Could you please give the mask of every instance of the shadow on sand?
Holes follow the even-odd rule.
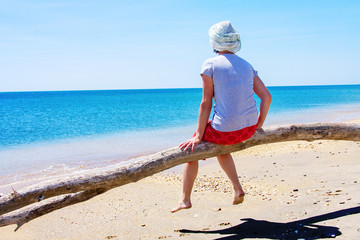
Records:
[[[349,215],[360,213],[360,206],[346,209],[333,212],[301,220],[285,223],[272,222],[261,220],[255,220],[250,218],[242,219],[243,223],[226,229],[209,231],[191,230],[183,229],[179,232],[186,233],[218,234],[225,235],[231,235],[226,237],[216,238],[219,239],[233,239],[254,238],[277,239],[310,239],[333,238],[342,234],[337,227],[316,225],[313,223],[316,223]]]

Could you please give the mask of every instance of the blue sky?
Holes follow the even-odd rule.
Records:
[[[64,1],[36,0],[0,0],[0,91],[84,90],[91,89],[181,88],[201,87],[200,70],[203,60],[215,56],[208,41],[208,30],[211,25],[224,20],[230,20],[241,36],[242,48],[237,54],[250,62],[259,72],[260,76],[267,86],[342,84],[359,84],[360,62],[360,1],[289,1],[210,1],[164,0],[154,1],[124,0],[112,1],[70,0]]]

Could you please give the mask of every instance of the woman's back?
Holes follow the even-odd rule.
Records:
[[[213,79],[215,104],[214,109],[214,115],[212,121],[212,127],[219,131],[226,132],[238,130],[247,127],[251,126],[257,123],[258,114],[254,97],[253,84],[253,80],[257,73],[248,62],[234,54],[223,54],[209,59],[204,62],[201,74],[205,74]]]

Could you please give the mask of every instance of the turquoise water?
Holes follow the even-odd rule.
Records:
[[[201,99],[201,89],[167,89],[165,90],[130,90],[108,91],[88,91],[42,92],[0,93],[0,127],[1,131],[0,142],[0,148],[8,146],[75,137],[146,130],[150,129],[169,128],[184,124],[190,124],[196,119],[198,103]]]
[[[197,125],[198,109],[201,98],[202,89],[157,89],[155,90],[129,90],[83,91],[30,92],[0,93],[0,192],[7,192],[10,186],[16,186],[34,179],[39,180],[54,175],[121,162],[137,156],[154,152],[177,145],[191,136]],[[285,87],[269,87],[273,100],[266,125],[313,122],[340,122],[360,118],[360,85],[346,85],[342,86],[307,86]]]
[[[0,93],[0,149],[16,145],[70,138],[103,134],[162,129],[196,124],[199,104],[201,97],[201,89],[163,89],[161,90],[128,90],[94,91],[27,92],[7,93]],[[344,86],[312,86],[290,87],[269,87],[273,97],[273,101],[270,114],[276,114],[348,104],[360,104],[360,85],[348,85]]]

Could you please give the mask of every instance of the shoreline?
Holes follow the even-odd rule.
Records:
[[[195,127],[188,126],[181,128],[171,128],[167,129],[123,134],[113,134],[91,137],[86,137],[75,139],[62,140],[47,144],[40,143],[8,150],[0,151],[0,157],[4,159],[12,159],[12,165],[5,171],[6,161],[2,171],[0,168],[0,194],[10,194],[13,188],[17,190],[45,180],[50,180],[55,178],[60,174],[69,174],[92,169],[109,166],[116,164],[129,162],[138,157],[154,153],[177,145],[191,135]],[[360,124],[360,110],[354,109],[355,105],[350,105],[347,109],[343,110],[336,108],[327,116],[333,120],[328,122],[337,122],[333,116],[340,116],[348,121],[345,123]],[[280,120],[280,124],[270,120],[264,128],[275,128],[283,126],[287,121],[296,122],[275,114]],[[157,145],[155,149],[152,145],[154,133],[156,133]],[[130,143],[125,143],[125,153],[123,139],[128,139]],[[168,139],[169,135],[178,137]],[[325,110],[316,114],[323,115]],[[17,161],[20,165],[17,167],[14,165]],[[137,149],[132,149],[135,144]],[[142,143],[137,139],[143,139]],[[300,120],[298,124],[304,123]],[[16,171],[14,175],[14,168]]]
[[[360,118],[360,103],[352,104],[342,104],[327,106],[310,108],[287,112],[274,113],[270,112],[265,122],[266,127],[271,127],[278,126],[291,123],[292,124],[315,123],[319,122],[340,123],[357,123]]]

